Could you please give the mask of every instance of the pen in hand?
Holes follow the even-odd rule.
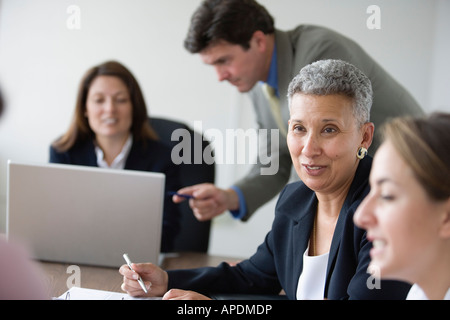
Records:
[[[126,252],[124,255],[123,253],[123,258],[124,258],[130,270],[134,271],[131,266],[132,263],[127,254]],[[147,295],[148,291],[145,286],[145,285],[141,277],[139,276],[138,280],[137,280],[143,290]]]
[[[191,195],[185,194],[181,194],[174,191],[169,191],[167,194],[171,196],[175,195],[179,197],[181,197],[187,199],[196,199]]]

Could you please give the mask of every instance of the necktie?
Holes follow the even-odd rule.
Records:
[[[262,86],[262,90],[269,103],[270,108],[273,116],[282,134],[285,136],[287,135],[287,124],[285,124],[282,118],[279,98],[277,97],[275,93],[275,89],[267,84],[268,83],[263,83]]]

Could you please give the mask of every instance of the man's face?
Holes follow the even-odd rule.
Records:
[[[252,89],[255,84],[259,81],[265,81],[268,73],[268,66],[267,61],[266,46],[261,43],[262,39],[254,36],[250,41],[250,47],[247,51],[240,45],[232,44],[225,41],[219,41],[209,46],[200,53],[201,58],[204,63],[214,67],[218,76],[218,80],[222,81],[226,80],[236,87],[241,92],[247,92]]]

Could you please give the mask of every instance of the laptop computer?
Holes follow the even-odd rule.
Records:
[[[158,262],[161,240],[165,174],[126,170],[119,170],[60,164],[29,164],[9,161],[7,168],[8,172],[7,189],[7,238],[17,238],[29,246],[38,260],[112,267],[118,267],[125,263],[122,256],[126,252],[134,262]]]

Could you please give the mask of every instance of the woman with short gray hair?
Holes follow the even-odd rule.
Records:
[[[329,60],[305,66],[289,87],[290,118],[287,141],[292,161],[301,181],[287,185],[278,197],[272,229],[252,257],[233,266],[223,263],[217,267],[186,270],[165,271],[152,264],[138,264],[135,268],[147,285],[152,282],[151,295],[164,295],[164,299],[203,299],[205,295],[217,293],[233,294],[278,294],[282,288],[289,299],[405,299],[410,286],[406,283],[377,281],[367,272],[372,244],[368,241],[366,232],[353,224],[353,215],[360,203],[369,192],[368,179],[372,161],[371,156],[365,156],[373,138],[374,125],[368,121],[371,99],[370,81],[361,71],[343,61]],[[122,288],[131,295],[141,295],[143,291],[125,264],[119,271],[125,276]],[[166,290],[178,287],[183,290]]]
[[[291,82],[288,89],[288,95],[289,105],[294,94],[298,93],[316,95],[320,96],[334,94],[342,94],[354,100],[353,112],[355,117],[361,125],[370,121],[370,114],[373,92],[370,80],[357,68],[351,64],[340,60],[333,60],[321,60],[313,63],[303,68],[300,72]]]

